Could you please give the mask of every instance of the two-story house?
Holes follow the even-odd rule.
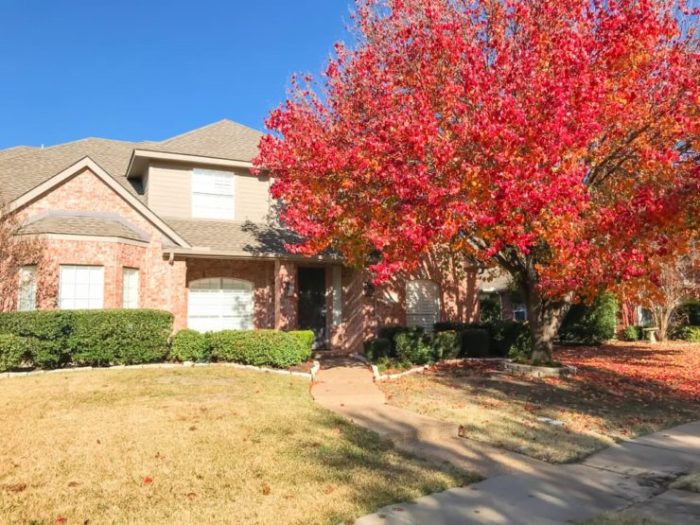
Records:
[[[400,276],[375,290],[364,271],[347,267],[334,256],[298,257],[284,248],[295,236],[277,225],[269,178],[252,175],[251,170],[261,132],[224,120],[163,141],[134,143],[92,138],[46,148],[18,147],[0,151],[0,196],[9,212],[16,213],[22,224],[19,234],[42,237],[46,251],[39,264],[29,260],[19,271],[14,309],[155,308],[173,312],[176,330],[187,327],[203,331],[262,328],[316,330],[319,347],[356,352],[381,324],[418,324],[428,326],[439,320],[471,320],[476,312],[475,274],[440,270],[428,262],[413,276]]]

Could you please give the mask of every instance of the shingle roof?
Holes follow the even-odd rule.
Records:
[[[0,150],[0,200],[12,201],[85,157],[90,157],[133,194],[141,199],[140,187],[126,179],[125,175],[133,150],[138,149],[214,157],[235,160],[251,161],[257,153],[257,145],[263,133],[227,120],[223,120],[160,142],[149,141],[137,142],[130,142],[96,138],[89,138],[45,148],[35,148],[23,146]]]
[[[151,148],[143,148],[161,151],[245,161],[251,161],[257,154],[258,144],[263,134],[260,132],[229,120],[222,120],[158,143]]]
[[[119,221],[96,217],[74,216],[47,216],[25,225],[20,229],[19,234],[57,234],[114,237],[140,241],[148,240],[144,236]]]
[[[285,247],[285,243],[294,244],[300,239],[290,231],[260,223],[221,221],[213,220],[164,218],[165,222],[183,236],[194,248],[205,247],[235,255],[261,256],[270,255],[286,255],[290,253]]]
[[[149,141],[131,142],[94,138],[89,138],[45,148],[21,146],[0,150],[0,202],[14,200],[86,157],[93,160],[132,194],[145,203],[140,181],[126,179],[126,173],[134,149],[202,156],[241,161],[251,161],[257,154],[257,147],[263,133],[228,120],[223,120],[160,142]],[[171,219],[166,221],[193,245],[243,254],[285,254],[284,243],[296,240],[290,233],[265,226],[227,222]],[[140,235],[119,223],[105,219],[78,217],[45,217],[24,228],[22,233],[56,233],[112,236],[142,239]]]

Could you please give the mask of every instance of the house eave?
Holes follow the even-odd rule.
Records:
[[[135,149],[132,153],[126,173],[127,178],[133,178],[143,176],[149,163],[153,161],[169,162],[191,164],[205,165],[214,167],[231,168],[238,168],[253,169],[253,163],[249,161],[178,153],[139,149]]]

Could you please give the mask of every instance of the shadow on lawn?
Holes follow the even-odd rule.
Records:
[[[463,425],[465,437],[550,462],[561,463],[576,461],[617,441],[652,432],[700,417],[700,402],[674,384],[672,375],[668,381],[653,378],[654,373],[636,376],[626,368],[619,370],[601,367],[601,358],[608,365],[653,366],[667,371],[673,368],[665,365],[670,356],[682,355],[682,351],[664,348],[660,357],[644,347],[619,347],[596,349],[578,347],[558,352],[556,357],[579,367],[579,373],[568,378],[540,380],[508,376],[491,366],[491,370],[469,364],[458,367],[439,367],[427,376],[427,389],[417,393],[419,412]],[[548,418],[565,422],[561,427],[538,419]],[[431,393],[430,382],[439,386]],[[417,379],[418,388],[426,385]],[[399,392],[406,400],[411,395]],[[576,356],[571,361],[566,354]]]

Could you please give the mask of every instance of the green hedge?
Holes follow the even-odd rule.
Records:
[[[405,363],[420,364],[418,365],[426,364],[435,360],[435,354],[433,348],[433,342],[431,337],[419,331],[406,331],[398,333],[395,337],[395,351],[396,357],[400,362]]]
[[[679,334],[682,339],[689,342],[694,342],[696,343],[700,342],[700,326],[694,325],[688,325],[683,327],[679,330]]]
[[[225,361],[257,366],[269,366],[279,368],[285,368],[305,362],[308,352],[298,338],[289,333],[272,330],[254,330],[248,331],[236,330],[209,333],[212,352],[212,359],[220,361]]]
[[[185,329],[178,332],[174,337],[171,346],[170,355],[170,359],[178,362],[191,361],[196,362],[208,360],[211,354],[211,346],[208,334],[201,333],[195,330]]]
[[[490,357],[490,353],[491,339],[489,331],[484,328],[475,327],[471,328],[466,328],[460,332],[461,334],[461,350],[460,354],[465,357]]]
[[[599,345],[604,341],[614,338],[616,329],[617,321],[618,304],[616,298],[611,294],[605,293],[596,298],[591,305],[578,304],[572,305],[569,311],[565,317],[559,330],[559,339],[562,343],[577,344]]]
[[[375,338],[364,342],[364,354],[371,362],[376,362],[384,358],[390,358],[392,353],[393,344],[390,340],[383,338]]]
[[[20,367],[25,360],[29,357],[30,349],[27,338],[10,334],[0,334],[0,372],[2,372]]]
[[[620,339],[624,341],[638,341],[640,338],[640,332],[639,327],[630,325],[625,328],[620,334]]]
[[[431,335],[433,348],[433,357],[435,361],[459,358],[462,353],[462,334],[455,331],[444,331],[440,332],[436,332]]]
[[[11,334],[24,338],[28,347],[29,363],[40,368],[57,368],[70,364],[96,366],[103,366],[111,364],[137,364],[164,360],[168,352],[168,343],[172,328],[172,314],[164,311],[135,309],[131,310],[74,310],[31,312],[13,312],[0,314],[0,334]]]
[[[295,337],[299,341],[302,346],[304,350],[303,361],[307,361],[312,357],[313,353],[313,346],[316,338],[315,333],[311,330],[295,330],[287,332],[291,335]]]

